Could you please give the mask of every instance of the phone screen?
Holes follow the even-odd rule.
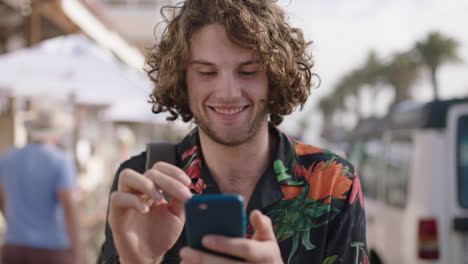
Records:
[[[195,196],[185,202],[186,219],[186,232],[188,245],[193,248],[219,255],[218,253],[209,251],[203,247],[201,241],[204,236],[210,234],[214,234],[231,237],[246,237],[246,219],[242,197],[238,195],[211,194],[209,195],[203,195]]]

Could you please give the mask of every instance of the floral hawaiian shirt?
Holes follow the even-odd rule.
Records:
[[[288,137],[272,125],[269,132],[277,138],[276,153],[272,164],[262,176],[256,186],[246,209],[247,216],[253,209],[258,209],[271,218],[284,263],[289,264],[309,263],[314,264],[369,264],[365,235],[365,219],[363,199],[359,178],[352,165],[346,160],[331,152],[304,144]],[[221,193],[204,162],[199,142],[198,132],[195,128],[176,148],[178,165],[192,178],[191,191],[201,195],[206,194]],[[183,233],[172,249],[168,251],[162,263],[179,263],[178,251],[187,244]],[[144,170],[145,152],[123,164],[119,170],[129,167],[142,173]],[[249,224],[247,230],[248,236],[253,235],[253,229]],[[106,244],[111,237],[106,234]]]

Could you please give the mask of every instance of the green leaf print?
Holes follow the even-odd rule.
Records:
[[[300,216],[298,212],[292,212],[288,214],[283,218],[283,224],[291,223],[292,222],[296,222],[299,218]]]
[[[288,262],[286,263],[290,263],[290,262],[294,254],[297,250],[298,247],[300,234],[299,233],[295,233],[297,234],[294,234],[293,239],[293,245],[290,253],[288,258]]]
[[[360,242],[355,241],[351,243],[351,247],[357,248],[356,249],[356,255],[355,264],[359,264],[360,254],[361,250],[363,252],[366,259],[368,257],[365,251],[365,244],[366,243]]]
[[[292,178],[292,176],[286,173],[288,169],[287,169],[281,160],[276,160],[273,165],[275,173],[276,173],[277,179],[279,182]]]
[[[304,185],[304,181],[294,181],[290,180],[292,181],[288,181],[288,185],[291,186],[300,186]]]
[[[310,227],[309,229],[304,231],[302,237],[301,236],[301,241],[303,245],[306,249],[306,250],[310,250],[315,248],[315,244],[314,246],[310,241]]]
[[[349,166],[343,166],[342,170],[341,175],[345,176],[349,174],[350,173],[350,169]]]
[[[332,158],[325,162],[324,166],[323,167],[324,170],[332,163],[336,160],[336,157],[332,157]]]
[[[307,208],[304,210],[304,214],[305,214],[308,216],[315,217],[319,217],[329,212],[330,210],[330,204],[326,204],[328,205],[317,206],[315,207]]]
[[[305,218],[302,218],[302,217],[298,220],[298,224],[296,228],[299,231],[303,231],[307,229],[306,222]]]
[[[307,198],[309,191],[310,185],[306,183],[300,194],[295,198],[291,200],[281,200],[266,214],[271,218],[273,223],[275,235],[278,240],[292,239],[292,246],[287,263],[289,263],[297,251],[300,244],[307,250],[312,250],[316,247],[312,242],[310,235],[312,228],[317,228],[328,223],[329,219],[327,216],[331,212],[337,210],[330,203],[324,204],[328,197],[320,200],[315,200]]]
[[[333,256],[328,257],[321,263],[324,264],[333,264],[337,258],[337,255],[335,255]]]

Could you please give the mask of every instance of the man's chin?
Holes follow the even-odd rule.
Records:
[[[248,135],[221,135],[214,133],[207,133],[207,136],[213,141],[218,144],[226,146],[238,146],[243,144],[247,142],[252,137]]]
[[[241,124],[237,123],[230,127],[214,124],[209,122],[202,122],[206,120],[195,118],[196,122],[202,133],[203,133],[214,142],[221,145],[228,146],[238,146],[243,144],[251,140],[258,133],[264,119],[264,115],[260,115],[252,122],[246,122]],[[268,123],[265,121],[266,125]]]

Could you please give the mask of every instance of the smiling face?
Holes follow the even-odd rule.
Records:
[[[190,60],[187,69],[187,85],[190,108],[197,124],[201,129],[200,133],[204,133],[212,140],[220,144],[232,146],[239,145],[248,141],[256,135],[261,128],[268,128],[268,114],[264,102],[267,98],[268,88],[268,79],[263,65],[253,61],[253,52],[237,45],[230,41],[223,26],[216,24],[211,24],[202,27],[192,35],[190,46]]]

